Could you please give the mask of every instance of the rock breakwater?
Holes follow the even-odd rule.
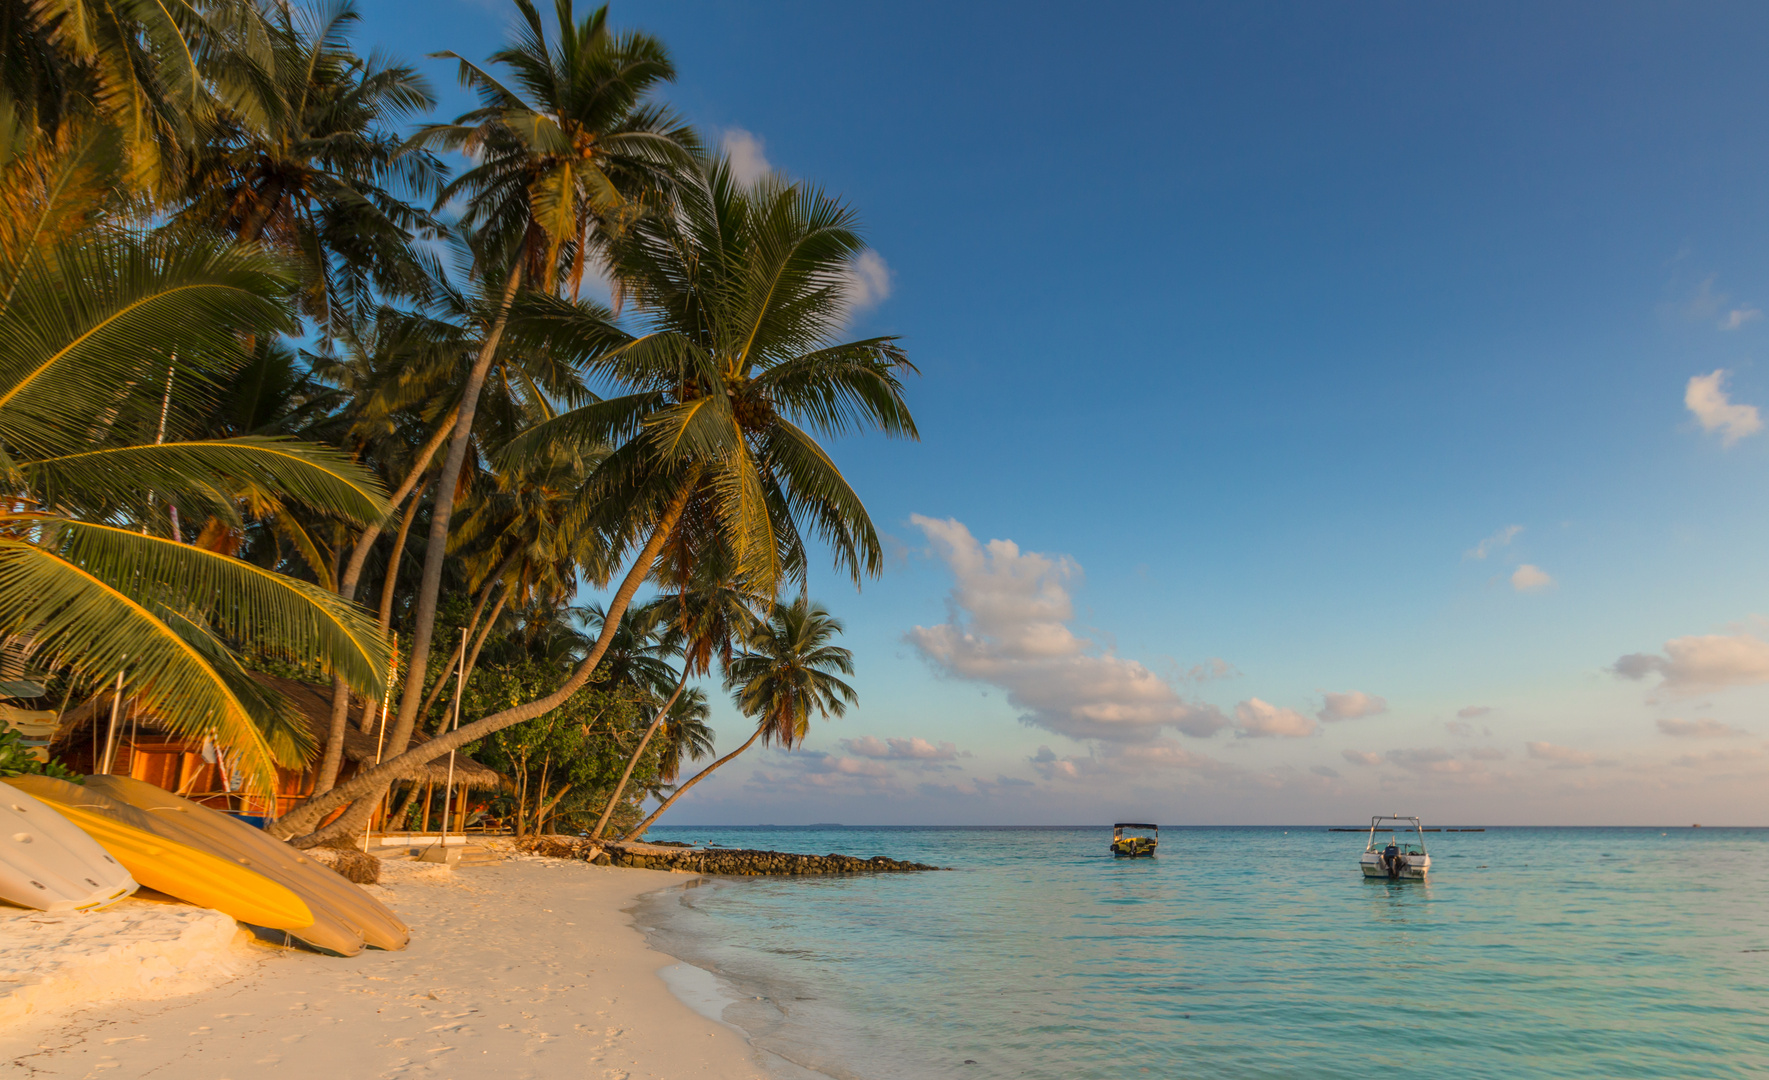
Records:
[[[787,875],[932,871],[940,867],[877,856],[865,858],[836,854],[819,855],[727,848],[699,849],[638,843],[593,843],[586,839],[559,835],[546,835],[518,841],[518,850],[544,856],[584,860],[600,865],[738,876]]]

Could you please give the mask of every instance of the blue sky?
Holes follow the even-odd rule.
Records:
[[[1473,823],[1769,823],[1769,666],[1765,488],[1768,324],[1769,10],[1760,6],[1291,4],[1052,6],[625,3],[612,18],[664,38],[682,74],[667,98],[715,139],[852,201],[882,262],[855,333],[898,332],[924,374],[911,389],[923,441],[841,443],[832,448],[893,542],[892,570],[861,593],[825,572],[812,592],[847,621],[863,704],[791,754],[762,752],[707,781],[671,813],[676,823],[1075,823],[1124,816],[1182,823],[1348,821],[1381,810]],[[483,58],[502,39],[510,8],[491,0],[368,0],[362,39],[419,62],[445,95],[445,116],[467,105],[437,48]],[[724,710],[720,745],[741,741],[742,720]]]

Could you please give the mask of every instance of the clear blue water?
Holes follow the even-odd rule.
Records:
[[[728,880],[653,896],[639,914],[663,950],[715,972],[743,998],[724,1012],[764,1047],[828,1076],[881,1080],[934,1078],[1361,1078],[1389,1068],[1413,1076],[1487,1078],[1769,1077],[1769,829],[1512,829],[1427,835],[1434,866],[1428,883],[1365,881],[1355,866],[1365,837],[1313,827],[1164,829],[1157,859],[1110,859],[1107,829],[711,828],[656,829],[653,838],[821,854],[884,855],[953,867],[952,873]]]

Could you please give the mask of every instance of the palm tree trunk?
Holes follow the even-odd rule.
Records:
[[[421,503],[421,495],[413,498],[404,514],[391,551],[387,568],[384,574],[379,605],[379,625],[384,633],[390,626],[400,564],[410,529]]]
[[[512,725],[544,715],[571,698],[589,680],[606,651],[637,590],[650,573],[657,556],[682,517],[699,479],[698,470],[692,470],[657,522],[651,536],[611,600],[597,641],[569,678],[550,694],[463,726],[358,774],[321,797],[312,798],[270,828],[281,840],[299,836],[306,845],[357,832],[382,791],[391,781],[410,777],[431,760]],[[300,829],[314,829],[329,812],[348,803],[357,804],[325,828],[301,837]],[[419,664],[414,652],[412,666]]]
[[[758,726],[754,734],[737,750],[713,763],[682,785],[648,817],[635,828],[622,837],[623,841],[635,840],[685,793],[708,775],[744,752],[761,736],[766,727],[765,723]]]
[[[481,595],[468,625],[469,637],[477,639],[468,658],[467,671],[470,675],[484,641],[496,619],[503,609],[508,597],[507,590],[502,594],[490,617],[481,629],[480,618],[492,589],[497,583],[495,579],[488,583]],[[420,719],[426,716],[449,682],[443,678],[438,680],[426,696],[419,710]],[[464,641],[456,644],[444,668],[445,672],[451,670],[459,657]]]
[[[688,679],[686,665],[683,675],[672,694],[656,715],[633,753],[602,814],[590,838],[593,843],[601,839],[618,802],[647,745],[684,690]]]
[[[432,639],[455,492],[467,457],[478,401],[490,368],[509,322],[509,310],[521,283],[521,263],[511,270],[503,292],[499,307],[465,383],[447,453],[437,479],[424,565],[416,598],[412,651],[398,717],[388,743],[395,760],[406,752],[424,693],[423,686]]]
[[[385,632],[390,622],[392,585],[406,536],[421,498],[413,492],[450,427],[445,421],[431,436],[389,504],[393,508],[410,495],[411,501],[403,518],[383,592],[381,629]],[[314,795],[324,794],[334,786],[342,761],[343,739],[348,720],[349,698],[348,688],[341,677],[334,676],[327,742],[314,789]],[[341,573],[334,572],[339,594],[346,600],[353,600],[364,563],[381,531],[381,522],[367,527],[359,537]]]

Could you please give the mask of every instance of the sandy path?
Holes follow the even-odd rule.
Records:
[[[353,1080],[389,1077],[471,1078],[688,1078],[756,1080],[768,1074],[741,1034],[680,1004],[655,973],[675,961],[649,949],[625,912],[642,893],[684,883],[685,876],[550,860],[521,859],[451,871],[419,864],[392,864],[384,899],[414,928],[412,944],[401,953],[368,952],[349,960],[254,945],[250,972],[223,986],[170,1000],[97,1006],[21,1038],[0,1039],[0,1076],[181,1080],[242,1080],[272,1077]]]

